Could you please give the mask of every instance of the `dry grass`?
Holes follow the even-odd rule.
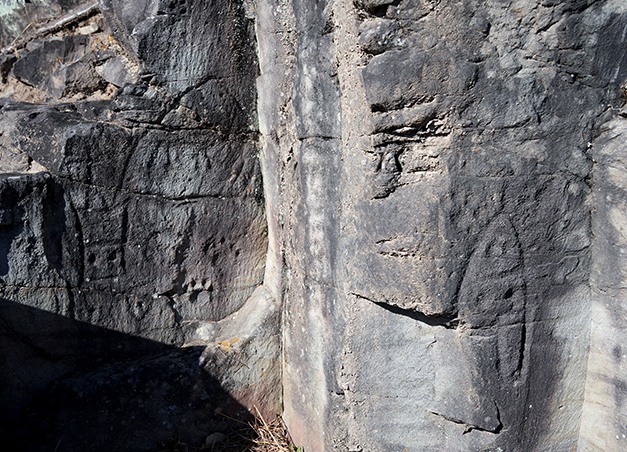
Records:
[[[281,418],[276,418],[272,423],[268,424],[257,410],[257,414],[253,428],[257,435],[253,440],[254,446],[248,450],[252,452],[300,452],[300,448],[295,448],[290,439],[286,428]]]
[[[254,422],[249,424],[229,418],[241,424],[241,428],[233,431],[226,437],[220,441],[213,444],[207,444],[198,447],[194,447],[179,441],[178,438],[173,438],[162,444],[159,452],[281,452],[300,452],[300,448],[296,448],[291,442],[284,424],[280,417],[269,423],[266,422],[257,410]]]

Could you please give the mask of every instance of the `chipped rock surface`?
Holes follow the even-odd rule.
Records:
[[[627,54],[624,50],[627,7],[620,1],[517,2],[391,1],[293,1],[291,10],[278,1],[257,2],[276,13],[266,29],[285,37],[274,59],[261,64],[261,73],[276,73],[276,85],[289,84],[276,95],[276,127],[283,173],[283,215],[286,258],[284,312],[284,413],[293,438],[307,450],[391,451],[396,450],[498,451],[625,450],[624,433],[621,313],[621,153],[626,143],[616,119],[625,101],[621,88],[627,81]],[[292,57],[291,72],[275,70]]]
[[[0,116],[2,168],[0,179],[0,337],[1,435],[14,450],[47,451],[158,450],[158,443],[178,435],[181,441],[200,446],[211,433],[228,433],[233,419],[245,421],[255,406],[270,419],[280,411],[279,305],[263,283],[268,244],[257,139],[255,79],[258,71],[254,42],[254,24],[236,2],[185,1],[185,11],[155,4],[155,12],[138,2],[102,2],[99,15],[69,24],[67,32],[33,38],[8,59]]]
[[[132,0],[101,0],[98,15],[72,24],[72,32],[38,36],[0,59],[4,98],[0,103],[0,343],[0,397],[14,410],[2,412],[2,430],[19,450],[156,450],[156,442],[178,433],[187,443],[210,444],[229,428],[224,415],[243,419],[254,405],[268,417],[281,410],[293,440],[307,452],[352,451],[549,452],[571,450],[594,452],[626,450],[625,309],[626,148],[627,6],[623,0],[512,1],[350,0]]]
[[[82,4],[89,3],[81,0],[37,0],[33,1],[11,0],[5,0],[0,3],[0,47],[6,46],[22,37],[25,32],[46,19],[59,17]]]

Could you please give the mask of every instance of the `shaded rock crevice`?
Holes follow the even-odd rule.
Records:
[[[416,321],[424,323],[430,326],[440,326],[449,329],[456,329],[458,325],[458,321],[455,315],[428,316],[418,311],[410,309],[406,309],[390,304],[375,301],[367,298],[355,293],[350,293],[350,295],[366,300],[375,304],[382,308],[387,310],[397,315],[400,315],[408,317]]]
[[[451,418],[441,414],[434,412],[430,412],[435,415],[442,417],[448,421],[464,426],[464,430],[463,434],[469,433],[473,430],[482,431],[495,434],[499,434],[503,427],[503,425],[500,420],[499,415],[498,407],[495,403],[497,417],[495,421],[496,425],[495,427],[490,427],[480,426],[469,424],[463,421],[463,420]],[[488,420],[486,418],[486,423]]]

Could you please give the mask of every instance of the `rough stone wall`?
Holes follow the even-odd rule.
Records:
[[[277,301],[263,284],[266,254],[268,245],[258,141],[255,81],[258,73],[253,22],[239,1],[200,1],[101,2],[108,43],[119,45],[119,53],[138,67],[134,83],[124,82],[111,99],[73,101],[48,95],[44,103],[31,104],[3,98],[0,110],[3,156],[10,156],[18,171],[46,169],[35,174],[7,173],[0,180],[0,248],[0,306],[2,357],[0,398],[12,408],[2,410],[2,435],[19,450],[53,450],[62,437],[60,450],[155,450],[158,441],[178,434],[182,441],[199,445],[208,434],[229,429],[223,414],[244,419],[254,405],[269,418],[279,412],[279,313]],[[30,42],[13,63],[9,77],[22,76],[29,63],[33,74],[49,76],[44,63],[47,47],[92,39],[80,35],[47,37]],[[98,59],[107,48],[79,50]],[[111,445],[109,426],[117,432],[115,445]],[[93,60],[79,59],[85,69]],[[21,82],[37,84],[24,75]],[[24,311],[29,323],[18,320]],[[75,57],[66,45],[67,59]]]
[[[84,2],[80,0],[3,0],[0,4],[0,47],[4,47],[10,45],[14,40],[18,39],[28,32],[36,24],[43,20],[53,17],[57,17],[61,16],[69,10]]]
[[[627,383],[625,379],[625,288],[624,284],[625,274],[625,174],[624,157],[627,146],[626,110],[622,110],[622,117],[618,117],[602,126],[600,136],[592,142],[591,152],[596,164],[593,170],[593,203],[592,228],[594,235],[592,250],[591,286],[592,291],[590,347],[584,409],[581,424],[581,437],[579,446],[585,451],[624,450],[627,435],[625,401],[627,394]]]
[[[0,183],[2,397],[16,409],[3,413],[5,432],[21,422],[12,437],[27,450],[51,450],[72,427],[68,450],[103,450],[110,433],[98,430],[97,441],[86,423],[120,427],[119,450],[154,448],[151,432],[180,433],[196,443],[213,430],[227,428],[215,411],[235,416],[256,404],[267,414],[277,411],[282,388],[284,417],[294,440],[307,451],[455,450],[460,451],[625,450],[623,275],[624,178],[627,6],[622,0],[514,1],[394,0],[102,1],[100,6],[120,54],[86,61],[122,87],[112,99],[28,104],[1,101],[2,154],[19,170],[48,170],[37,174],[3,174]],[[65,47],[84,38],[47,39],[25,50]],[[26,52],[10,73],[28,83]],[[52,81],[37,86],[64,100]],[[282,386],[279,380],[279,321],[282,332]],[[23,362],[39,369],[29,374]]]
[[[590,450],[622,450],[620,364],[596,377],[599,355],[588,353],[589,339],[611,355],[602,338],[608,323],[595,313],[602,302],[590,289],[593,197],[591,186],[603,197],[607,190],[592,183],[593,147],[603,125],[616,116],[624,101],[620,86],[627,81],[625,44],[626,6],[618,1],[518,2],[344,1],[259,2],[275,12],[274,24],[285,55],[294,54],[294,63],[274,80],[291,79],[291,89],[282,89],[276,112],[285,119],[272,133],[280,140],[283,181],[283,231],[285,244],[284,379],[285,416],[295,441],[309,450],[498,450],[553,451],[578,447]],[[594,396],[605,391],[595,380],[613,381],[614,401],[604,399],[602,412],[613,421],[600,429]],[[593,432],[616,443],[592,442]],[[596,226],[605,225],[600,209]],[[609,263],[598,262],[602,274]]]

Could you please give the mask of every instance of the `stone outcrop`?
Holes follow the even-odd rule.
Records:
[[[80,10],[81,6],[88,3],[81,0],[37,0],[33,1],[29,0],[25,1],[21,0],[4,0],[0,6],[0,47],[8,46],[24,37],[41,23],[46,22],[50,19],[57,19],[65,15],[70,11]]]
[[[88,444],[86,424],[120,428],[120,450],[147,450],[176,431],[191,443],[228,426],[223,415],[244,417],[254,405],[269,416],[281,410],[294,441],[308,452],[418,450],[479,451],[627,450],[625,426],[624,261],[627,45],[627,5],[621,0],[516,1],[508,2],[400,0],[102,1],[98,18],[76,24],[71,34],[40,36],[1,61],[2,75],[43,102],[33,104],[3,99],[0,112],[3,175],[0,181],[0,314],[3,340],[2,395],[15,409],[3,412],[3,430],[29,450],[52,450],[69,429],[66,450],[102,450],[109,432],[97,430],[99,440]],[[162,439],[150,434],[161,424]]]
[[[623,160],[626,149],[627,117],[623,109],[616,118],[600,127],[600,136],[591,143],[591,153],[595,163],[592,175],[592,206],[592,230],[594,234],[591,250],[592,262],[590,276],[591,295],[590,316],[590,336],[587,379],[585,390],[584,408],[581,420],[581,442],[590,450],[621,450],[625,448],[625,416],[624,399],[627,393],[625,381],[625,307],[624,282],[626,267],[624,255],[625,239],[625,169]]]
[[[2,371],[2,435],[17,450],[74,450],[154,450],[158,443],[176,435],[191,444],[200,444],[214,431],[228,432],[229,418],[245,420],[254,406],[269,418],[279,413],[279,305],[263,282],[267,245],[263,190],[257,143],[255,79],[258,73],[254,43],[254,24],[237,3],[196,1],[175,8],[155,1],[144,10],[126,10],[127,1],[101,4],[102,15],[74,25],[73,34],[37,37],[18,50],[7,77],[44,93],[43,103],[31,104],[3,98],[0,108],[4,174],[0,182],[2,263],[1,267]]]
[[[288,83],[276,98],[280,155],[285,190],[282,194],[286,269],[284,308],[284,415],[295,441],[307,450],[538,450],[624,450],[619,322],[613,312],[620,312],[618,253],[620,222],[616,202],[621,169],[618,165],[624,142],[616,128],[599,136],[625,103],[621,87],[627,80],[624,48],[627,11],[623,2],[529,2],[331,1],[294,1],[286,11],[280,2],[264,2],[266,9],[284,13],[265,16],[264,28],[289,39],[277,42],[285,55],[293,55],[292,73],[278,72],[275,84]],[[605,176],[600,148],[617,169],[613,178]],[[270,73],[288,59],[280,55],[263,70]],[[605,342],[607,334],[617,334],[611,345]]]

